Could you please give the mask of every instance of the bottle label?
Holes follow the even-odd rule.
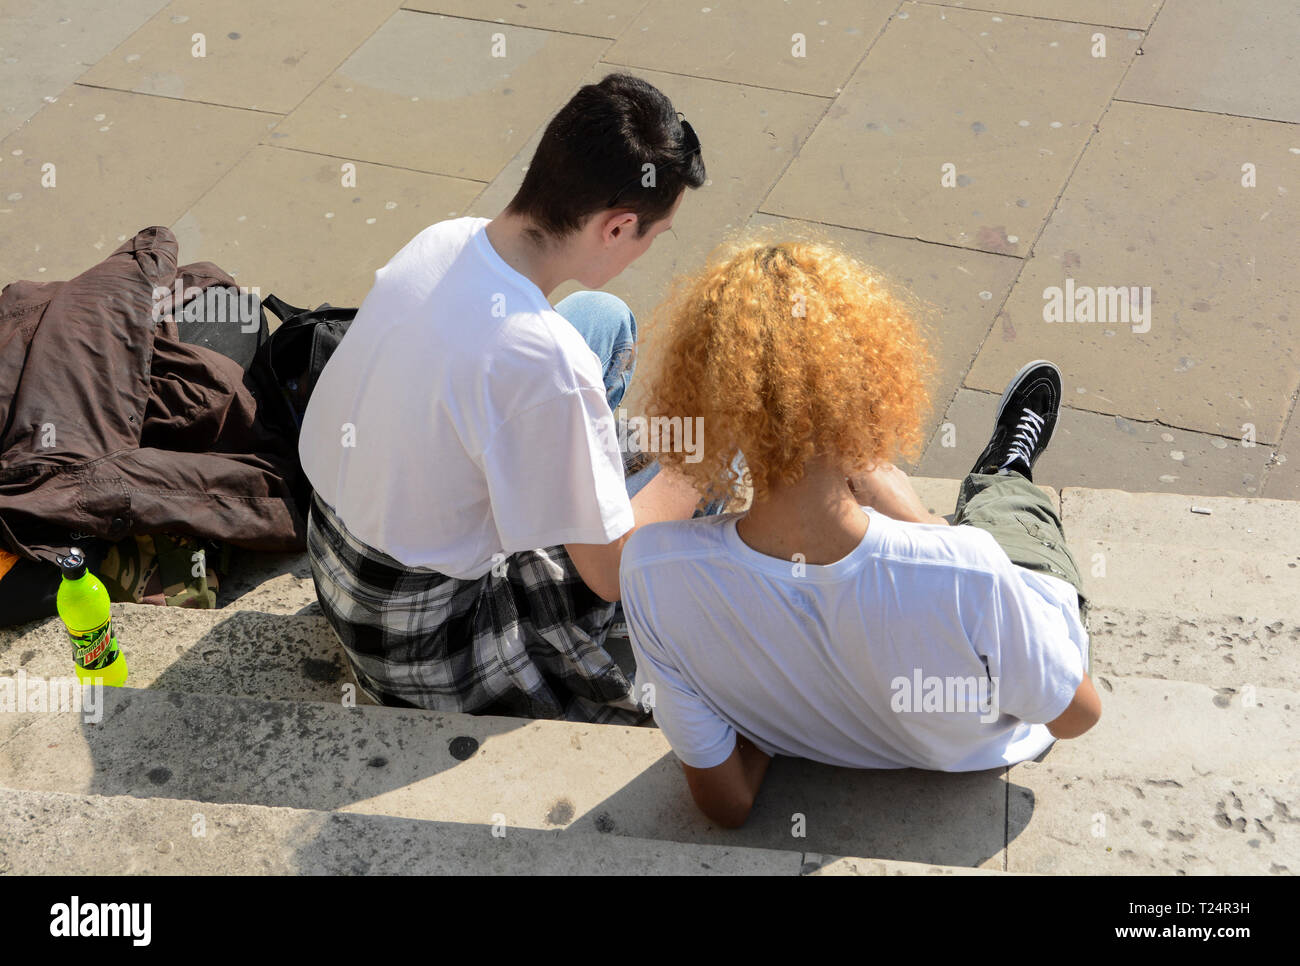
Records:
[[[75,651],[75,660],[77,665],[87,670],[97,670],[105,668],[115,660],[118,652],[118,646],[112,630],[112,619],[110,618],[97,628],[80,634],[70,632]]]

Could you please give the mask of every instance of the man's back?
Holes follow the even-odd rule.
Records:
[[[322,373],[303,424],[299,455],[316,491],[359,539],[412,567],[429,568],[454,577],[474,578],[487,571],[494,554],[579,540],[606,542],[609,530],[595,506],[592,462],[608,472],[607,490],[622,495],[621,467],[588,439],[587,422],[610,421],[599,363],[574,327],[556,313],[536,286],[501,260],[482,231],[488,219],[460,218],[432,225],[418,235],[381,268],[348,333]],[[574,507],[564,533],[546,530],[555,506]],[[594,493],[573,493],[581,484],[564,478],[571,468]],[[495,480],[514,483],[513,492],[494,492]],[[561,500],[548,501],[548,490],[567,487]],[[537,486],[518,485],[535,477]]]
[[[623,601],[637,659],[639,691],[655,705],[656,720],[682,761],[695,768],[713,768],[729,756],[738,730],[768,754],[785,754],[851,767],[917,767],[956,771],[981,769],[1035,757],[1053,741],[1044,725],[1065,710],[1083,677],[1086,642],[1069,584],[1013,566],[988,533],[975,528],[903,524],[869,510],[869,527],[859,547],[833,565],[813,566],[766,556],[747,546],[736,533],[735,516],[653,526],[635,534],[624,552]]]

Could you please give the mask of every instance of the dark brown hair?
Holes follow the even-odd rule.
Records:
[[[688,125],[683,125],[668,98],[651,84],[628,74],[613,73],[596,84],[584,85],[550,121],[534,154],[523,181],[506,211],[526,218],[543,233],[557,239],[578,230],[589,215],[605,210],[627,210],[638,214],[638,238],[650,225],[666,216],[685,187],[699,188],[706,178],[701,148]],[[644,185],[642,175],[647,164],[653,165],[654,185]]]

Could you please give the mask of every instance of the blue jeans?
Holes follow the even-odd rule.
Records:
[[[601,362],[608,401],[611,411],[616,411],[629,386],[636,362],[636,320],[630,308],[617,296],[598,291],[580,291],[567,296],[554,308],[576,328]],[[661,469],[657,460],[624,479],[629,498],[635,496]],[[726,500],[714,500],[696,509],[695,516],[714,515],[724,511]],[[739,471],[744,464],[739,454],[733,466]]]
[[[626,392],[635,369],[637,328],[634,314],[622,300],[611,294],[598,291],[580,291],[567,296],[555,306],[556,310],[576,328],[601,362],[608,403],[612,412],[616,411]],[[655,461],[625,479],[628,496],[632,497],[658,473],[660,466]]]
[[[601,362],[610,410],[615,411],[625,394],[635,367],[636,320],[629,307],[620,299],[610,294],[597,291],[580,291],[567,296],[555,306],[556,310],[576,328]],[[657,460],[625,478],[626,492],[630,499],[660,471],[660,465]],[[725,500],[717,500],[696,508],[695,517],[723,513]],[[615,624],[624,622],[621,600],[616,607]],[[620,652],[620,666],[631,658]]]

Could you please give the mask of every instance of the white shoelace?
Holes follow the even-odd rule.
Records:
[[[1004,469],[1018,458],[1022,460],[1026,465],[1030,465],[1032,453],[1045,422],[1043,418],[1026,407],[1022,413],[1009,448],[1010,457],[1001,465]]]

